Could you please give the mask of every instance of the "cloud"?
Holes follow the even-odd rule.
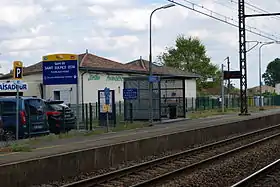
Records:
[[[1,2],[0,4],[1,8],[0,15],[0,21],[3,21],[8,23],[9,24],[19,24],[26,20],[27,19],[34,17],[42,11],[42,9],[40,6],[34,5],[33,6],[29,5],[18,7],[20,6],[11,5],[1,6]]]
[[[124,62],[131,61],[141,56],[148,59],[149,47],[149,16],[154,9],[170,2],[166,0],[63,0],[58,1],[52,0],[0,0],[0,27],[0,62],[2,67],[0,71],[5,72],[10,71],[13,60],[22,60],[26,66],[40,61],[43,55],[58,52],[82,53],[87,49],[94,54]],[[235,70],[239,69],[239,60],[238,29],[227,24],[215,20],[180,6],[176,6],[169,9],[163,9],[154,13],[152,20],[152,33],[153,55],[154,61],[166,47],[174,45],[176,37],[181,34],[188,36],[197,36],[206,47],[207,53],[211,58],[212,62],[220,66],[224,61],[225,57],[230,56],[231,64],[231,69]],[[207,13],[237,25],[237,5],[235,1],[205,0],[191,0],[191,4],[183,0],[174,0],[197,10]],[[250,18],[246,20],[248,29],[258,28],[269,34],[280,37],[278,29],[280,18],[275,16],[270,18]],[[258,85],[258,46],[248,53],[248,86]],[[280,45],[271,45],[263,48],[262,67],[264,73],[267,63],[277,57]],[[267,1],[256,0],[253,4],[270,12],[277,12],[280,7],[280,3]],[[247,32],[247,40],[269,41],[268,40]],[[248,14],[263,12],[246,3],[246,10]],[[203,6],[194,6],[194,3],[199,4]],[[225,15],[230,18],[225,19]]]

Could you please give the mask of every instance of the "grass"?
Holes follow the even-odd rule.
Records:
[[[107,128],[105,127],[99,127],[95,126],[94,130],[89,132],[89,131],[82,132],[78,131],[71,131],[68,133],[62,133],[58,135],[51,134],[46,136],[35,137],[33,138],[20,140],[16,142],[12,143],[7,143],[7,146],[0,148],[0,153],[15,152],[31,152],[35,145],[40,145],[40,143],[49,142],[61,139],[71,138],[80,136],[92,136],[107,133]],[[134,129],[141,128],[148,126],[148,125],[143,122],[138,122],[130,123],[122,122],[115,127],[111,127],[109,128],[109,132],[115,132]]]
[[[228,110],[226,107],[224,112],[221,111],[221,109],[214,109],[210,110],[196,111],[190,112],[187,114],[190,119],[194,119],[203,118],[209,117],[217,115],[222,115],[238,113],[241,110],[238,108],[229,108]],[[249,112],[256,112],[262,110],[267,110],[280,108],[279,106],[265,106],[260,109],[259,107],[249,107]]]
[[[47,136],[38,137],[27,139],[21,140],[15,143],[6,146],[1,149],[0,148],[0,152],[28,152],[32,151],[32,147],[34,147],[34,145],[39,145],[44,142],[49,142],[61,139],[71,138],[76,137],[100,135],[108,132],[106,127],[100,127],[96,125],[97,123],[93,125],[94,129],[93,131],[87,131],[83,132],[79,131],[71,131],[68,133],[62,133],[58,135],[51,134]],[[198,111],[188,112],[187,116],[192,119],[204,118],[217,115],[221,115],[237,113],[239,112],[239,108],[232,108],[230,109],[225,109],[224,113],[221,112],[221,109],[206,110],[202,111]],[[109,128],[109,132],[117,132],[127,130],[137,129],[150,126],[149,125],[149,123],[135,121],[135,122],[131,123],[127,122],[120,122],[115,126],[117,127],[111,127]],[[250,107],[248,112],[255,112],[260,110],[260,108],[258,107]],[[262,109],[265,110],[280,108],[279,106],[266,106]]]
[[[125,122],[117,125],[115,126],[117,127],[109,127],[109,132],[117,132],[121,131],[128,130],[136,129],[146,127],[148,126],[148,124],[144,122],[140,122],[128,123]],[[100,134],[107,133],[107,127],[96,127],[94,131],[86,133],[85,136],[97,135]]]

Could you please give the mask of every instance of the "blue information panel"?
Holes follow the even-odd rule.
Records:
[[[52,85],[71,84],[77,84],[78,77],[77,74],[77,60],[67,60],[63,61],[48,61],[44,62],[43,60],[43,84],[46,85]]]
[[[160,77],[158,76],[149,76],[149,82],[153,82],[151,83],[155,82],[159,82],[160,81]]]
[[[126,88],[128,89],[123,89],[123,99],[128,100],[130,100],[137,99],[138,91],[137,93],[137,88]]]
[[[105,104],[108,105],[110,104],[110,89],[106,87],[104,90],[105,100]]]

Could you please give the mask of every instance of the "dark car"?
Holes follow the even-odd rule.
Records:
[[[16,97],[2,97],[0,100],[0,113],[2,120],[2,128],[5,132],[6,136],[10,139],[14,139],[16,134],[16,115],[18,115],[19,123],[18,132],[19,138],[23,138],[49,134],[49,126],[47,121],[47,117],[44,110],[45,106],[44,102],[42,99],[31,97],[19,97],[19,114],[16,113]]]
[[[63,101],[45,101],[46,109],[46,113],[48,117],[48,121],[50,128],[50,132],[53,133],[58,134],[62,132],[67,132],[75,128],[76,120],[76,118],[72,110],[66,105],[65,105]]]

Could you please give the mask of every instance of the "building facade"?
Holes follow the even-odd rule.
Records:
[[[79,76],[78,93],[79,103],[93,103],[98,101],[98,90],[103,90],[106,86],[112,90],[115,90],[115,101],[123,101],[123,78],[131,76],[148,76],[148,62],[140,58],[140,59],[124,64],[101,57],[89,53],[79,54]],[[77,92],[77,85],[48,85],[44,86],[42,83],[42,62],[38,63],[25,68],[24,69],[24,74],[23,83],[27,84],[27,89],[21,91],[21,95],[26,96],[34,96],[46,99],[64,100],[65,103],[76,104]],[[186,97],[192,98],[196,98],[196,81],[197,75],[184,72],[170,68],[154,65],[153,72],[156,75],[180,75],[185,77],[186,92]],[[6,83],[12,80],[12,74],[7,74],[0,77],[0,83],[8,84]],[[5,90],[1,90],[0,86],[0,96],[15,95],[15,91],[11,91],[7,95]]]

